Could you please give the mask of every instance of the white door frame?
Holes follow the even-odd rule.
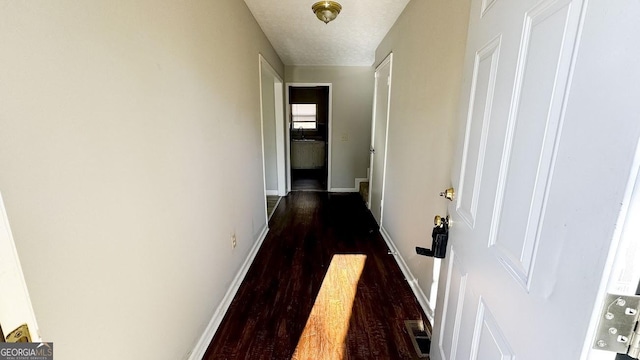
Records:
[[[32,342],[41,342],[39,330],[19,258],[12,234],[1,194],[0,195],[0,286],[2,289],[2,296],[0,296],[0,322],[3,327],[3,331],[5,336],[19,326],[26,323],[28,326]]]
[[[632,225],[640,220],[640,141],[635,154],[620,213],[616,222],[616,229],[612,239],[605,267],[603,272],[598,294],[590,321],[589,327],[583,348],[582,359],[595,360],[605,359],[614,360],[615,354],[592,349],[593,340],[596,335],[597,326],[602,315],[601,310],[607,293],[622,295],[634,295],[638,283],[633,284],[633,289],[620,289],[617,285],[619,275],[624,271],[626,251],[633,245],[638,246],[638,237],[637,228]]]
[[[266,169],[265,152],[264,129],[264,101],[262,91],[262,76],[265,72],[273,76],[274,80],[274,97],[276,140],[277,192],[279,196],[285,196],[287,192],[286,187],[284,132],[283,89],[283,79],[274,69],[263,56],[259,53],[259,84],[260,106],[261,130],[263,177],[264,194],[267,194],[266,183]],[[267,225],[268,223],[268,213],[267,215]]]
[[[332,83],[305,83],[287,82],[285,85],[285,109],[286,113],[285,140],[286,166],[287,192],[291,192],[291,154],[290,145],[291,137],[290,132],[291,128],[290,124],[291,120],[291,115],[289,93],[291,87],[328,87],[329,91],[327,129],[327,191],[331,191],[332,163],[332,113],[333,109],[332,100]]]
[[[375,141],[375,125],[377,101],[377,87],[379,79],[378,72],[381,68],[387,64],[389,64],[389,82],[387,103],[385,143],[383,158],[383,163],[381,193],[380,220],[379,226],[382,227],[384,208],[383,209],[385,190],[386,170],[388,147],[388,135],[390,115],[391,97],[392,69],[393,71],[393,53],[391,53],[376,67],[374,75],[375,79],[374,84],[374,96],[373,103],[372,120],[370,150],[374,149]],[[371,210],[372,191],[371,190],[373,182],[374,154],[370,152],[370,164],[368,177],[370,182],[369,187],[367,203],[369,210]]]

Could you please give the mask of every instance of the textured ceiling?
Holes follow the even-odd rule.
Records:
[[[287,65],[330,65],[353,66],[369,66],[373,64],[375,56],[375,50],[410,0],[338,0],[343,7],[339,16],[332,22],[325,24],[316,18],[310,7],[317,0],[245,0],[245,2],[282,60]]]

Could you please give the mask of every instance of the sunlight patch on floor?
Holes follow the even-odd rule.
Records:
[[[356,254],[335,254],[332,259],[306,324],[292,358],[297,360],[308,359],[344,359],[343,349],[349,326],[353,304],[356,295],[358,283],[366,261],[366,255]]]

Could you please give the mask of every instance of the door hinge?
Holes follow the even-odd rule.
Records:
[[[600,317],[593,345],[594,349],[609,351],[627,355],[635,359],[640,358],[640,328],[637,327],[640,310],[640,296],[628,295],[619,295],[607,294]]]
[[[8,343],[10,343],[31,342],[31,335],[27,324],[23,324],[8,334],[5,340]]]
[[[392,82],[391,77],[392,76],[388,76],[387,81],[387,85],[390,86],[391,86],[391,80]]]

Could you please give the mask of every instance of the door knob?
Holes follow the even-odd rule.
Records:
[[[446,255],[446,249],[448,240],[449,228],[450,221],[449,216],[443,217],[436,215],[434,219],[434,227],[432,233],[432,242],[431,249],[428,249],[420,247],[416,247],[416,254],[421,255],[438,258],[444,258]]]
[[[443,218],[439,215],[436,215],[434,218],[434,226],[438,228],[446,227],[447,229],[451,226],[451,222],[450,217],[448,214],[447,216]]]
[[[451,201],[453,200],[455,196],[455,192],[454,188],[449,188],[442,192],[440,192],[440,196],[445,198]]]

